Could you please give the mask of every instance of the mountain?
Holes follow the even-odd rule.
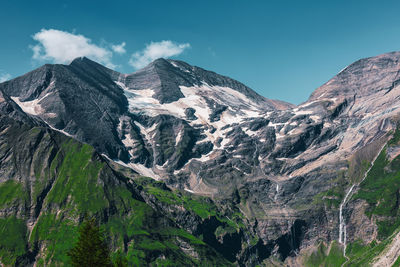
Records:
[[[284,102],[266,99],[237,81],[178,61],[158,59],[145,68],[130,75],[119,74],[85,58],[78,58],[69,65],[46,65],[36,70],[2,85],[1,89],[6,93],[27,113],[38,117],[51,127],[92,145],[100,152],[115,160],[119,160],[141,173],[154,177],[173,175],[175,171],[179,170],[193,158],[199,158],[220,147],[223,137],[222,128],[236,121],[238,116],[244,119],[250,119],[255,116],[262,117],[264,113],[287,108],[293,106]],[[257,119],[256,124],[265,123],[262,119]],[[155,143],[164,143],[159,148]],[[148,135],[155,135],[154,141]]]
[[[139,185],[113,169],[106,160],[91,147],[47,127],[23,113],[5,94],[0,97],[0,122],[1,128],[0,147],[1,168],[0,191],[0,266],[52,266],[69,265],[69,260],[66,254],[76,241],[79,222],[88,216],[96,218],[107,232],[107,239],[114,255],[122,251],[130,263],[139,266],[150,264],[167,264],[171,263],[186,266],[196,265],[203,266],[217,265],[222,266],[231,266],[230,262],[208,245],[183,229],[173,220],[164,215],[161,211],[147,203],[144,198],[149,198]],[[192,210],[187,202],[193,205],[202,205],[202,199],[185,196],[185,204],[188,205],[186,213],[201,226],[201,218]],[[147,183],[161,192],[169,191],[161,185],[154,185],[141,177],[141,184]],[[191,226],[201,234],[205,232],[196,229],[196,222]],[[220,223],[221,230],[226,227]],[[196,212],[205,212],[199,208]]]
[[[85,208],[83,202],[74,202],[75,213],[71,215],[71,208],[67,204],[75,192],[72,187],[64,189],[65,197],[61,206],[48,194],[54,190],[51,185],[44,186],[45,210],[53,214],[67,212],[70,223],[83,220],[76,214],[88,212],[97,216],[107,229],[111,216],[106,214],[120,194],[112,185],[120,185],[139,201],[153,210],[155,215],[180,231],[186,231],[214,255],[209,260],[249,266],[275,264],[318,266],[349,264],[364,266],[368,264],[394,264],[399,255],[396,251],[399,241],[397,214],[399,209],[397,202],[400,186],[396,180],[400,177],[398,128],[400,87],[400,51],[356,61],[313,92],[307,101],[297,106],[281,101],[264,98],[245,85],[228,77],[176,60],[157,59],[146,67],[132,74],[121,74],[85,58],[78,58],[68,65],[45,65],[20,77],[0,84],[3,102],[1,109],[4,114],[0,163],[5,166],[0,181],[7,186],[5,190],[20,191],[32,200],[12,206],[9,200],[13,195],[7,194],[4,201],[7,212],[0,210],[3,218],[23,218],[22,226],[36,220],[44,208],[38,207],[32,195],[38,179],[49,179],[49,185],[59,181],[66,171],[61,167],[51,167],[60,150],[65,149],[65,159],[56,158],[59,165],[69,158],[67,151],[71,150],[79,162],[81,147],[92,151],[91,164],[105,166],[109,175],[103,176],[86,193],[112,188],[104,194],[106,201],[95,210]],[[48,249],[51,237],[32,240],[32,226],[26,226],[28,230],[22,235],[29,244],[22,258],[35,263],[40,255],[38,249]],[[158,256],[191,264],[196,261],[175,238],[172,242],[178,242],[178,254],[156,249]],[[74,186],[92,178],[84,174],[86,165],[76,165]],[[49,157],[43,155],[50,152],[54,143],[41,145],[44,136],[63,138]],[[40,129],[40,140],[28,138],[30,129]],[[144,251],[145,260],[157,261],[154,252]],[[22,184],[22,189],[7,189],[11,180]],[[34,216],[21,207],[40,210]],[[118,238],[129,228],[122,228],[114,237]],[[115,204],[113,213],[119,211],[123,205]],[[144,180],[138,176],[147,176],[159,181]],[[43,252],[49,262],[56,259]],[[25,158],[11,153],[25,153]],[[13,130],[14,124],[24,130]],[[17,134],[6,135],[10,129]],[[126,244],[123,252],[130,254]],[[155,226],[162,232],[164,226]],[[128,220],[120,226],[127,227]],[[112,248],[119,248],[117,241]],[[200,211],[195,207],[207,207]]]

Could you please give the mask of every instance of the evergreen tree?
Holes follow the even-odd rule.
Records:
[[[99,227],[94,219],[92,219],[84,222],[79,231],[79,237],[77,242],[74,248],[72,248],[68,254],[74,267],[107,267],[112,266],[110,256],[109,250],[104,240],[103,235]]]
[[[117,251],[117,252],[114,259],[114,266],[117,267],[126,267],[128,266],[128,262],[127,259],[126,259],[121,251]]]

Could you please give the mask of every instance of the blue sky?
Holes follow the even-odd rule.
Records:
[[[265,97],[283,100],[297,104],[306,100],[313,90],[324,83],[347,65],[358,59],[392,51],[400,50],[400,1],[289,1],[285,0],[269,1],[170,1],[20,1],[0,1],[0,77],[10,78],[23,74],[45,63],[67,62],[71,56],[81,53],[125,73],[130,73],[158,55],[166,55],[234,78],[246,84]],[[76,46],[63,53],[64,46],[72,40]]]

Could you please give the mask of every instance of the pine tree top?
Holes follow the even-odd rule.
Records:
[[[104,236],[97,223],[95,219],[91,219],[85,221],[79,230],[79,235],[78,240],[75,246],[68,254],[71,259],[71,262],[74,267],[79,267],[83,266],[90,267],[107,267],[112,266],[109,250],[104,240]]]

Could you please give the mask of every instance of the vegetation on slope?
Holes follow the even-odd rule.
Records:
[[[243,252],[258,244],[259,240],[255,234],[249,231],[248,227],[246,226],[247,222],[242,213],[231,203],[218,203],[218,205],[208,198],[187,193],[187,192],[175,189],[169,189],[164,183],[145,177],[135,178],[135,182],[146,196],[150,198],[149,201],[160,210],[168,210],[165,215],[182,227],[186,229],[190,229],[191,233],[197,236],[205,243],[209,245],[218,251],[226,258],[230,261],[234,262],[241,257]]]
[[[360,199],[364,200],[368,203],[368,207],[366,211],[366,216],[375,218],[378,228],[378,238],[381,240],[388,238],[400,225],[400,156],[395,157],[391,162],[387,157],[387,150],[398,145],[399,140],[399,129],[395,133],[393,138],[388,142],[388,146],[380,153],[365,180],[360,184],[360,188],[357,193],[353,196],[353,199]]]
[[[95,267],[99,266],[110,267],[112,266],[109,249],[104,239],[104,236],[94,218],[89,220],[85,221],[79,230],[79,235],[78,240],[74,247],[68,252],[68,256],[69,256],[72,263],[72,266],[77,267],[85,266],[90,267]]]
[[[19,153],[17,148],[12,156],[17,165],[21,162],[26,163],[21,157],[31,157],[18,175],[11,177],[0,177],[0,204],[1,217],[0,222],[0,261],[7,266],[15,265],[22,266],[36,260],[38,266],[69,266],[71,263],[67,253],[76,243],[79,225],[85,217],[95,217],[100,223],[100,227],[108,235],[106,240],[112,252],[111,258],[115,258],[121,255],[128,260],[128,266],[143,266],[147,265],[160,266],[226,266],[231,264],[201,240],[183,230],[172,221],[145,203],[132,181],[113,171],[91,147],[42,128],[34,128],[28,131],[15,129],[14,136],[25,143],[20,145],[26,146],[34,151],[27,153],[22,149]],[[15,168],[5,164],[3,168]],[[192,203],[193,208],[197,205]]]
[[[394,159],[390,160],[387,155],[390,150],[395,150],[400,144],[400,131],[398,128],[394,133],[392,138],[388,141],[386,146],[377,157],[372,167],[368,173],[365,179],[361,182],[357,191],[351,198],[352,201],[360,200],[364,201],[368,204],[365,214],[376,223],[378,232],[377,239],[367,244],[363,240],[358,240],[347,244],[346,255],[348,259],[343,266],[369,266],[375,258],[379,256],[391,242],[394,236],[400,228],[400,156],[396,156]],[[326,247],[321,243],[317,250],[307,257],[306,261],[309,266],[342,266],[341,259],[344,259],[342,252],[335,256],[327,252]],[[315,199],[319,201],[325,200],[328,204],[331,198],[326,201],[326,196],[333,195],[329,193],[337,191],[339,189],[333,189],[328,192],[321,194]],[[359,167],[355,168],[366,170],[370,166],[362,158],[358,157]],[[335,263],[328,263],[328,257],[336,258]],[[357,178],[352,180],[359,181],[361,176],[358,172]],[[340,200],[340,192],[335,199]],[[330,245],[335,247],[336,240]],[[337,207],[338,201],[335,206]]]
[[[206,219],[215,216],[220,222],[224,223],[233,230],[238,231],[242,228],[245,228],[244,222],[244,215],[238,211],[234,211],[232,206],[230,210],[221,211],[210,198],[191,194],[178,190],[171,190],[162,182],[146,177],[141,177],[136,179],[135,178],[135,183],[142,187],[141,189],[150,194],[155,196],[157,200],[168,205],[176,205],[184,207],[184,209],[192,212],[203,219]]]
[[[327,267],[334,267],[341,266],[346,260],[346,259],[343,255],[341,247],[340,247],[336,241],[335,241],[331,243],[329,247],[326,247],[324,243],[322,241],[319,245],[316,251],[315,251],[305,260],[306,266],[313,267],[318,267],[322,266]]]

